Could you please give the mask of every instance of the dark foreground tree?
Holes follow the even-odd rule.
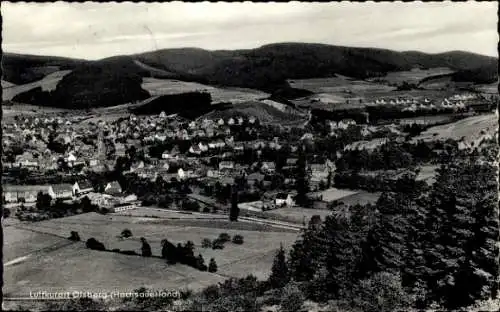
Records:
[[[289,282],[290,278],[288,267],[286,262],[286,258],[285,251],[282,245],[280,245],[280,248],[276,254],[271,270],[271,274],[269,278],[269,282],[272,288],[281,288],[285,286]]]
[[[211,258],[209,264],[208,268],[208,272],[214,273],[217,272],[218,268],[214,258]]]
[[[238,221],[239,211],[240,210],[238,207],[238,192],[236,188],[237,187],[233,187],[233,191],[231,197],[231,206],[229,216],[230,221]]]
[[[151,247],[150,245],[145,238],[141,237],[141,240],[140,238],[142,245],[141,250],[143,258],[144,257],[151,257],[152,255]]]

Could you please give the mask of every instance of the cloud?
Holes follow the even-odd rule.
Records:
[[[357,46],[369,46],[400,50],[422,50],[426,52],[440,52],[460,49],[496,56],[497,44],[497,3],[474,2],[452,3],[401,3],[346,2],[316,3],[289,2],[285,3],[185,3],[181,2],[159,3],[68,3],[64,2],[46,3],[7,3],[2,4],[4,50],[21,53],[57,55],[97,59],[119,54],[130,54],[160,48],[185,47],[197,47],[211,49],[251,48],[273,42],[298,41]]]

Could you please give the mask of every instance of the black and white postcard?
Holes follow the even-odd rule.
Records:
[[[14,2],[2,1],[2,237],[2,310],[39,311],[379,312],[404,311],[496,311],[500,310],[498,178],[498,2],[356,2],[218,3]]]

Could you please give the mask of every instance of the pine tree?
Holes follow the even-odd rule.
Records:
[[[209,264],[208,268],[208,272],[214,273],[218,271],[217,265],[214,258],[211,258]]]
[[[273,288],[282,288],[287,284],[290,279],[288,267],[286,262],[286,258],[285,251],[282,245],[280,245],[280,248],[277,253],[274,260],[269,281]]]
[[[498,282],[496,278],[499,267],[498,262],[498,247],[496,243],[498,236],[497,187],[494,167],[488,165],[484,166],[465,161],[457,161],[441,168],[430,194],[426,223],[426,232],[423,237],[424,255],[426,262],[426,269],[422,276],[427,285],[428,301],[442,303],[447,309],[455,309],[467,306],[481,299],[485,299],[498,292]]]
[[[309,191],[309,181],[307,171],[307,164],[306,160],[305,147],[302,147],[299,151],[299,153],[296,165],[296,178],[295,187],[297,192],[296,201],[299,205],[307,205],[307,197],[306,195]]]
[[[298,282],[305,281],[310,281],[314,276],[319,266],[319,256],[321,252],[322,244],[320,239],[321,233],[321,227],[311,221],[306,229],[305,228],[300,238],[296,240],[289,253],[288,266],[291,278]]]
[[[238,220],[239,212],[240,209],[238,207],[238,192],[236,188],[237,187],[233,187],[231,198],[231,205],[229,217],[230,221],[236,221]]]
[[[395,193],[383,193],[377,202],[376,206],[378,211],[375,224],[369,231],[363,249],[363,258],[361,266],[361,270],[367,275],[374,273],[393,270],[398,272],[404,265],[406,235],[408,227],[406,216],[403,209],[405,195]]]

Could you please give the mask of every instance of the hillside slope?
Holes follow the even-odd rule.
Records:
[[[126,56],[117,56],[95,61],[72,60],[66,58],[5,54],[3,62],[5,70],[3,80],[16,84],[24,84],[38,80],[54,72],[67,69],[73,71],[61,80],[51,97],[57,94],[57,101],[73,106],[95,107],[115,105],[143,99],[147,92],[141,88],[142,78],[149,77],[197,82],[217,86],[238,87],[256,89],[269,93],[277,91],[284,92],[289,86],[286,79],[328,78],[338,74],[359,79],[382,76],[395,71],[406,71],[416,68],[427,68],[446,67],[455,72],[454,79],[458,81],[467,80],[479,83],[489,83],[497,80],[498,58],[458,51],[436,54],[428,54],[420,52],[398,52],[382,49],[345,47],[320,44],[294,43],[280,43],[267,45],[255,49],[226,51],[210,51],[194,48],[168,49]],[[38,98],[21,94],[20,98],[31,100]],[[103,87],[107,95],[101,97]],[[64,90],[63,86],[71,89],[71,92]]]

